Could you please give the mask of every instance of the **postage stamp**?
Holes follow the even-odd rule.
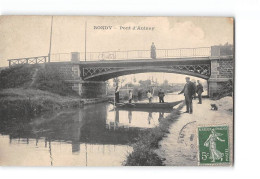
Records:
[[[227,126],[210,126],[206,127],[198,127],[198,142],[199,154],[198,159],[199,165],[223,165],[228,164],[230,163],[230,159],[229,140],[228,133],[229,127]]]

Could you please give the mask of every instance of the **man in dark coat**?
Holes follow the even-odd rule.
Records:
[[[184,93],[186,106],[186,112],[184,113],[188,113],[192,114],[193,110],[192,103],[192,97],[194,96],[195,92],[195,88],[196,88],[193,82],[191,82],[189,77],[186,77],[186,83],[183,89],[179,94],[180,94]]]
[[[202,93],[204,92],[203,87],[199,80],[197,80],[198,84],[196,90],[196,94],[197,92],[199,100],[198,104],[202,104]]]
[[[163,91],[162,90],[161,88],[158,93],[159,101],[159,103],[164,103],[164,97],[165,95]]]

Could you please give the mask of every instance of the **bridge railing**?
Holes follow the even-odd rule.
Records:
[[[87,52],[86,55],[86,61],[90,61],[109,60],[117,60],[138,59],[151,59],[151,54],[150,56],[151,51],[149,50],[131,50],[129,51],[118,51],[96,52]],[[211,56],[211,47],[201,47],[199,48],[191,48],[169,49],[157,49],[156,52],[156,57],[157,59],[164,58],[177,58],[198,57],[207,57]],[[52,54],[51,56],[51,60],[52,62],[57,61],[55,62],[62,61],[71,61],[71,54],[69,53],[58,53],[56,54]],[[79,54],[79,61],[85,61],[85,53],[83,52],[78,52]]]
[[[39,64],[48,62],[48,56],[38,56],[36,57],[31,57],[23,58],[15,59],[11,59],[7,60],[9,61],[9,67],[12,66],[22,64]]]
[[[149,50],[131,50],[129,51],[118,51],[96,52],[88,52],[85,54],[84,52],[77,52],[78,56],[77,57],[77,61],[92,61],[115,60],[120,60],[143,59],[151,59],[151,51]],[[156,58],[158,59],[173,58],[184,58],[207,57],[211,56],[211,47],[201,47],[197,48],[190,48],[168,49],[157,49],[156,52]],[[37,57],[34,57],[14,59],[9,59],[9,66],[11,66],[19,64],[32,64],[45,63],[49,61],[49,57],[47,56],[41,56]],[[51,54],[50,59],[51,62],[61,62],[72,61],[72,57],[71,53],[58,53],[54,54]],[[86,59],[85,60],[85,56],[86,54]]]

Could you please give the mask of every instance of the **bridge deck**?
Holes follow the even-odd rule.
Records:
[[[97,67],[104,66],[108,67],[113,66],[118,67],[127,65],[132,66],[132,65],[135,66],[139,65],[142,66],[150,66],[148,65],[157,66],[155,65],[159,66],[163,65],[164,66],[168,64],[172,65],[177,64],[196,64],[201,63],[210,64],[210,59],[213,59],[210,57],[198,57],[194,58],[170,58],[150,59],[141,59],[121,60],[107,60],[93,61],[89,61],[69,62],[50,62],[53,64],[68,64],[66,63],[84,66],[93,67]],[[218,58],[219,60],[219,57],[216,57],[216,59]]]

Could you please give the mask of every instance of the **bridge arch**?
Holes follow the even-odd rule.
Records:
[[[106,81],[113,78],[126,75],[150,72],[158,72],[169,73],[180,74],[197,77],[200,78],[207,80],[209,79],[210,75],[208,74],[202,74],[198,72],[191,70],[186,70],[174,68],[162,67],[156,67],[152,66],[154,67],[141,67],[121,68],[116,68],[94,74],[89,76],[84,77],[84,73],[83,76],[83,80],[86,81]]]

